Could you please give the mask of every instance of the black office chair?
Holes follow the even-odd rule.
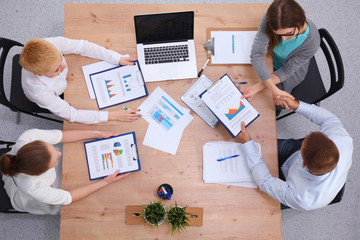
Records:
[[[341,56],[336,44],[330,34],[327,30],[323,28],[319,30],[321,41],[320,46],[324,54],[329,67],[330,77],[330,87],[328,91],[326,91],[315,57],[311,58],[308,71],[306,76],[304,80],[296,87],[292,90],[291,94],[297,99],[311,104],[319,104],[323,100],[329,97],[342,88],[344,84],[344,68]],[[277,121],[294,113],[294,110],[288,113],[277,117]]]
[[[4,183],[2,179],[2,174],[0,174],[0,212],[5,213],[23,213],[17,211],[13,208],[9,198],[4,188]],[[0,149],[0,156],[10,151],[13,144],[15,144],[14,142],[0,141],[0,145],[5,145],[5,147],[1,148]]]
[[[17,54],[13,57],[12,66],[11,88],[10,95],[10,101],[5,94],[4,85],[4,71],[6,59],[9,52],[11,48],[17,46],[21,47],[24,46],[20,43],[9,39],[4,38],[0,38],[0,96],[0,103],[5,106],[11,109],[12,111],[17,112],[17,125],[20,120],[20,112],[24,113],[41,118],[57,122],[62,123],[62,121],[55,118],[50,117],[38,114],[41,113],[50,114],[52,113],[48,110],[40,107],[36,104],[28,100],[25,95],[22,87],[21,78],[21,71],[22,67],[19,63],[19,54]]]

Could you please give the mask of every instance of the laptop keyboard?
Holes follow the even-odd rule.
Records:
[[[188,45],[177,45],[175,46],[153,47],[144,49],[145,59],[145,64],[154,64],[167,63],[176,62],[189,61],[189,58]]]

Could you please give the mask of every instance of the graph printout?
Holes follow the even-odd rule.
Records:
[[[135,136],[134,132],[125,134],[110,138],[106,139],[101,139],[83,143],[84,144],[88,166],[90,178],[90,180],[101,178],[105,177],[113,173],[120,168],[120,173],[123,173],[140,170],[140,165],[137,150]]]
[[[226,73],[222,78],[213,84],[201,97],[205,103],[226,127],[233,137],[237,135],[241,132],[241,123],[243,120],[247,126],[250,123],[259,116],[258,112],[254,109],[252,105],[245,99],[241,99],[242,94],[232,81]]]
[[[134,65],[120,66],[110,69],[96,73],[90,75],[91,80],[94,90],[99,109],[105,108],[139,98],[147,95],[147,92],[140,68],[136,61]]]

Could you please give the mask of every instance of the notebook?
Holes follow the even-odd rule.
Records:
[[[138,60],[141,66],[145,81],[147,82],[193,78],[197,77],[197,71],[194,40],[194,11],[180,12],[143,15],[138,15],[134,16],[135,29],[136,35]]]

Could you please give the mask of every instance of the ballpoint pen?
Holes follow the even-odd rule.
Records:
[[[222,161],[233,158],[240,156],[241,155],[234,155],[232,156],[226,157],[224,158],[220,158],[216,160],[220,162],[221,161]]]
[[[210,59],[209,57],[200,71],[199,70],[198,77],[200,77],[203,71],[207,65]]]
[[[235,82],[233,83],[240,84],[247,84],[247,82],[243,81],[239,82]]]

